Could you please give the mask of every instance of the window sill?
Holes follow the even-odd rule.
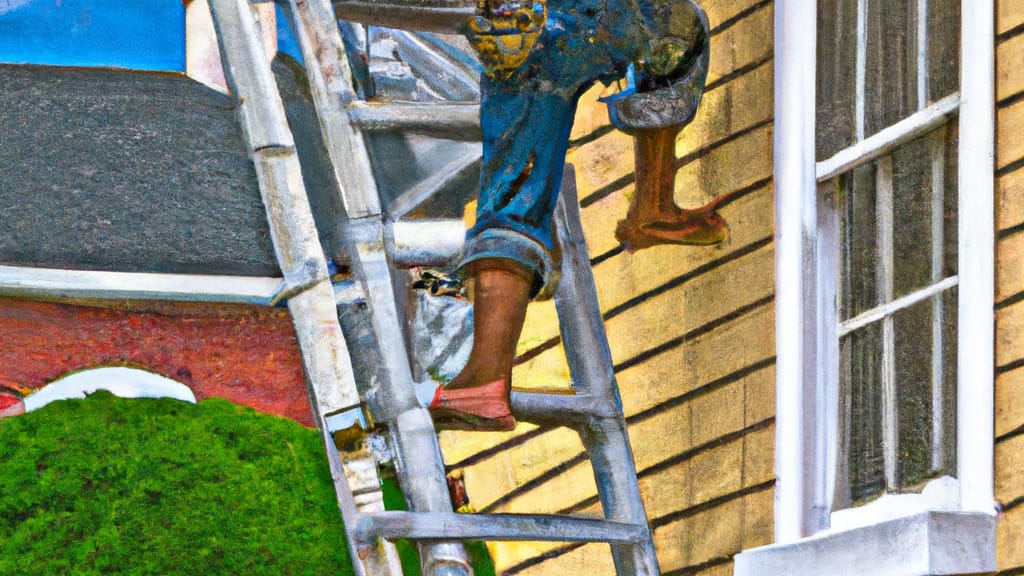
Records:
[[[810,576],[819,574],[833,576],[924,576],[989,573],[995,571],[995,541],[996,517],[989,514],[940,511],[931,511],[843,531],[822,533],[793,543],[771,545],[748,550],[735,557],[734,576]]]

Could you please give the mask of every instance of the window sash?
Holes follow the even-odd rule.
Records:
[[[775,89],[776,289],[777,396],[776,471],[778,479],[775,514],[776,542],[793,542],[828,527],[834,478],[827,471],[834,469],[838,392],[826,377],[837,352],[827,343],[838,341],[835,316],[825,317],[836,305],[823,297],[821,285],[826,279],[820,266],[834,257],[818,243],[818,234],[837,224],[818,212],[818,164],[814,160],[817,0],[780,0],[776,6],[775,43],[777,56]],[[957,410],[959,421],[972,423],[957,429],[959,510],[993,513],[993,358],[994,230],[993,213],[994,99],[993,65],[994,9],[992,0],[961,0],[961,82],[957,105],[931,122],[939,123],[959,108],[960,138],[958,154],[958,356]],[[895,124],[903,134],[910,123],[953,103],[948,97]],[[861,164],[887,154],[882,146],[865,146],[866,150],[854,155]],[[887,136],[875,141],[888,146],[892,140]]]

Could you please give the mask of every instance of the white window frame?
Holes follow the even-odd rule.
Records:
[[[734,574],[950,574],[995,570],[994,420],[994,4],[992,0],[961,0],[961,93],[942,100],[820,163],[815,161],[817,0],[777,0],[775,7],[775,116],[774,167],[776,206],[776,433],[775,544],[738,554]],[[957,480],[935,482],[925,494],[887,496],[861,510],[844,511],[846,529],[833,529],[831,508],[838,443],[838,391],[835,383],[837,327],[834,298],[829,300],[827,287],[836,285],[834,255],[818,243],[819,230],[825,235],[836,221],[819,214],[818,183],[887,154],[892,149],[943,124],[948,116],[959,111],[958,190],[958,276],[947,281],[958,285],[957,415],[962,424],[957,431]]]

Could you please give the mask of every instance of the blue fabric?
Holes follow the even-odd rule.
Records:
[[[648,4],[641,0],[637,4],[612,0],[550,1],[548,8],[548,21],[536,47],[521,67],[506,79],[497,80],[483,77],[481,116],[483,139],[483,159],[476,225],[467,232],[467,242],[460,268],[482,258],[505,258],[517,261],[540,276],[541,295],[548,294],[557,275],[557,262],[552,261],[554,246],[552,216],[561,184],[563,168],[578,99],[581,93],[599,79],[608,81],[622,76],[644,48],[647,38],[641,21],[646,15],[629,10],[627,6]]]

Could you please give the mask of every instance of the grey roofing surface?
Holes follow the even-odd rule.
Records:
[[[0,238],[0,264],[104,270],[261,275],[278,273],[254,171],[241,138],[230,98],[181,75],[107,70],[5,65],[0,66]],[[302,70],[279,62],[275,66],[303,161],[304,174],[325,245],[331,246],[341,209],[328,183],[313,113],[294,79]]]

